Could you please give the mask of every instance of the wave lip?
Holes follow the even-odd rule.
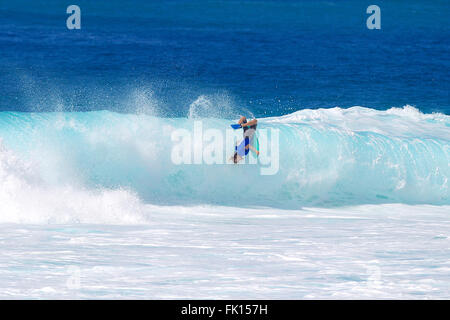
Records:
[[[450,116],[440,113],[425,114],[421,112],[417,108],[407,105],[402,108],[392,108],[383,111],[357,106],[345,109],[337,107],[326,109],[304,109],[284,116],[265,118],[264,121],[268,123],[289,124],[306,124],[320,128],[334,128],[345,131],[366,132],[371,132],[380,134],[391,137],[401,137],[410,138],[414,137],[432,139],[450,140]]]

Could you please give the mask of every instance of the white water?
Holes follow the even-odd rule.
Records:
[[[0,224],[2,254],[0,258],[0,298],[8,299],[27,298],[124,298],[167,299],[189,298],[216,299],[313,299],[346,299],[387,298],[403,299],[450,298],[450,277],[450,237],[449,206],[405,205],[390,204],[328,209],[308,208],[298,211],[287,211],[271,209],[243,209],[224,207],[146,207],[148,218],[146,223],[141,225],[45,224]]]

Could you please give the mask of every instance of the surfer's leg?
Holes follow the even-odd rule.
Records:
[[[230,161],[234,162],[236,164],[243,159],[236,151],[232,157],[230,157]]]
[[[249,145],[249,148],[257,154],[255,155],[259,155],[259,151],[254,148],[253,146]]]
[[[244,155],[247,155],[249,151],[250,143],[250,139],[247,137],[245,137],[245,151]]]

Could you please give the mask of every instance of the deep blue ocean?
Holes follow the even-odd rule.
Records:
[[[450,2],[446,0],[426,1],[331,1],[116,1],[75,1],[81,9],[81,30],[67,30],[66,23],[68,2],[53,0],[17,0],[0,2],[0,111],[66,111],[107,110],[125,112],[135,111],[128,101],[131,93],[137,90],[157,102],[160,116],[181,117],[188,115],[190,105],[201,95],[213,97],[220,108],[220,103],[232,104],[237,111],[247,111],[258,117],[283,115],[300,109],[361,106],[381,110],[410,104],[425,113],[438,112],[450,114],[450,29],[449,24]],[[376,3],[381,9],[381,30],[370,30],[366,27],[367,7]]]

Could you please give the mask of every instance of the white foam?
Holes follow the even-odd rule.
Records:
[[[450,116],[439,113],[424,114],[414,107],[407,105],[402,108],[391,108],[387,110],[378,110],[357,106],[345,109],[337,107],[326,109],[304,109],[284,116],[264,118],[260,120],[263,123],[279,123],[288,124],[293,123],[306,124],[320,128],[337,128],[345,131],[368,132],[372,132],[394,137],[406,137],[435,138],[445,140],[450,140]]]
[[[60,225],[0,224],[0,241],[2,245],[0,281],[2,288],[0,298],[75,298],[90,299],[94,298],[161,299],[169,297],[177,299],[307,299],[404,298],[411,299],[448,298],[449,270],[448,251],[450,230],[448,217],[450,206],[412,206],[393,204],[332,208],[305,208],[301,210],[282,210],[267,208],[234,208],[214,206],[195,206],[147,207],[151,223],[125,226],[75,223]],[[267,214],[273,218],[267,220],[261,217]]]
[[[35,224],[46,223],[68,223],[79,222],[86,223],[137,224],[145,221],[144,209],[145,205],[140,200],[134,192],[122,189],[111,190],[103,189],[90,190],[81,186],[65,185],[49,185],[41,178],[37,169],[31,162],[26,162],[18,158],[15,154],[3,147],[0,140],[0,223],[31,223]]]

